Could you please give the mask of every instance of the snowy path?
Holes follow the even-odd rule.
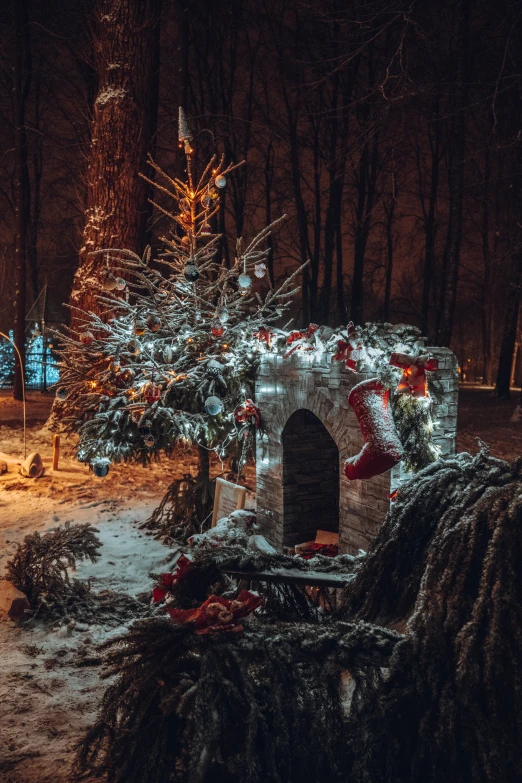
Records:
[[[73,627],[69,625],[23,629],[8,622],[0,625],[0,646],[2,650],[2,671],[0,675],[0,720],[2,727],[2,742],[0,750],[0,779],[6,783],[56,783],[68,781],[74,746],[86,727],[93,721],[98,701],[105,687],[99,676],[99,666],[84,668],[79,665],[84,657],[94,655],[96,645],[111,635],[121,633],[124,626],[109,630],[99,625]],[[142,534],[133,523],[149,516],[157,501],[147,500],[129,504],[78,510],[74,517],[75,521],[90,521],[97,525],[103,545],[99,562],[80,564],[77,575],[81,579],[90,578],[93,590],[114,589],[134,596],[151,588],[149,572],[160,570],[169,550],[152,538]]]

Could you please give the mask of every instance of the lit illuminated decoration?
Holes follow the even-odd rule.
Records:
[[[40,331],[37,324],[35,324],[33,335],[27,340],[25,365],[26,375],[26,387],[31,388],[46,388],[54,385],[59,381],[60,375],[57,363],[49,347],[49,340]],[[15,364],[13,347],[10,343],[1,341],[0,346],[0,386],[7,387],[11,386],[13,381]],[[9,335],[10,339],[15,339],[11,329]]]

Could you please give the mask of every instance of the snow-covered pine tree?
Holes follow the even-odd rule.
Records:
[[[61,380],[57,393],[62,424],[67,430],[79,433],[78,459],[90,463],[96,475],[106,475],[111,461],[137,461],[144,463],[160,453],[171,454],[179,445],[198,444],[200,457],[200,475],[208,479],[208,449],[224,455],[240,429],[233,412],[253,395],[253,382],[259,353],[268,349],[274,329],[267,328],[279,320],[296,290],[297,269],[278,289],[268,288],[262,297],[255,280],[264,276],[268,237],[284,217],[267,226],[247,246],[237,239],[235,261],[230,268],[216,262],[219,237],[210,228],[220,204],[220,192],[226,185],[226,178],[239,164],[227,166],[223,159],[211,158],[200,177],[196,177],[192,134],[184,113],[180,108],[179,138],[187,160],[186,181],[171,178],[151,160],[159,180],[151,184],[170,201],[167,205],[153,204],[173,222],[168,236],[161,238],[165,249],[154,261],[148,248],[141,258],[130,250],[105,250],[106,265],[98,277],[83,282],[93,288],[99,315],[89,312],[75,313],[74,323],[81,325],[61,336],[60,364]]]

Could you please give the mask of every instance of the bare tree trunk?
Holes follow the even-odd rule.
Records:
[[[29,36],[28,0],[13,0],[15,43],[15,50],[13,80],[15,180],[14,186],[15,198],[15,251],[16,283],[14,305],[14,341],[24,363],[25,357],[25,331],[27,268],[27,250],[28,230],[30,219],[30,185],[29,178],[26,129],[26,105],[30,87],[31,69],[31,56]],[[23,368],[15,355],[15,368],[13,392],[14,399],[22,400]]]
[[[456,83],[453,110],[453,119],[450,130],[448,174],[449,204],[449,215],[440,300],[435,341],[437,345],[449,346],[452,334],[459,273],[463,218],[465,161],[466,112],[470,75],[470,37],[472,0],[459,0],[458,9],[458,32],[456,64]]]
[[[430,124],[430,135],[431,163],[429,198],[427,208],[424,203],[424,194],[421,194],[425,228],[425,255],[423,273],[423,281],[421,311],[421,331],[424,336],[429,337],[430,327],[430,301],[432,290],[432,280],[435,261],[435,246],[437,229],[436,216],[436,211],[438,196],[440,160],[441,156],[441,124],[439,116],[439,97],[437,96],[433,118]],[[433,125],[433,132],[431,132],[431,125]]]
[[[391,288],[392,284],[394,255],[394,246],[393,235],[394,217],[397,200],[395,181],[395,177],[392,173],[392,197],[390,203],[383,202],[383,206],[385,211],[386,221],[385,229],[386,231],[386,254],[387,258],[385,278],[385,288],[383,312],[383,319],[385,322],[389,321],[390,315]]]
[[[148,186],[138,175],[145,170],[147,157],[156,128],[157,101],[158,33],[161,0],[98,0],[93,42],[98,74],[98,88],[94,103],[90,147],[86,176],[87,192],[83,246],[80,252],[80,267],[77,273],[71,303],[82,310],[92,310],[95,306],[89,279],[98,275],[105,262],[104,257],[89,255],[94,251],[106,248],[124,248],[141,253],[147,240]]]
[[[372,214],[376,189],[378,150],[378,132],[375,132],[373,139],[369,142],[365,142],[358,171],[356,221],[354,243],[354,265],[350,317],[355,324],[362,324],[364,315],[364,272],[366,249],[371,228]]]
[[[210,472],[210,451],[204,444],[198,444],[198,465],[196,503],[198,520],[201,525],[207,520],[212,510],[213,500],[211,489]]]
[[[34,100],[34,118],[31,126],[35,136],[32,158],[32,186],[31,190],[32,202],[30,206],[30,222],[28,230],[28,256],[30,276],[30,282],[32,290],[33,302],[37,299],[39,292],[38,265],[38,234],[41,204],[42,160],[42,145],[43,135],[40,130],[40,92],[41,82],[38,63],[35,68],[36,80]]]
[[[500,399],[510,399],[510,383],[517,332],[522,278],[522,252],[518,248],[512,260],[510,276],[508,285],[507,300],[503,337],[499,357],[499,363],[496,382],[496,392]]]
[[[343,254],[342,235],[340,223],[337,228],[336,237],[336,282],[337,292],[338,314],[339,320],[342,325],[346,324],[348,319],[345,299],[344,294]]]
[[[482,382],[488,384],[490,379],[491,367],[492,309],[492,270],[489,233],[490,233],[490,197],[491,161],[491,149],[489,141],[485,150],[484,173],[484,181],[482,199],[482,252],[484,268],[484,276],[482,290],[482,350],[483,354],[482,371]]]

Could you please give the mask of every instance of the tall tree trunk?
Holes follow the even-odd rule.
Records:
[[[488,385],[490,380],[491,366],[492,311],[492,270],[490,246],[490,197],[491,161],[491,147],[489,141],[485,150],[484,169],[484,179],[482,199],[482,224],[481,228],[482,238],[482,251],[484,270],[482,293],[482,382]]]
[[[462,235],[464,195],[466,119],[466,114],[470,77],[470,37],[472,0],[458,0],[458,33],[456,63],[456,78],[455,95],[453,103],[453,117],[450,130],[448,171],[449,211],[446,245],[444,256],[443,277],[441,289],[435,341],[437,345],[449,346],[452,334],[457,293]]]
[[[98,0],[93,41],[98,77],[98,87],[93,109],[91,140],[86,176],[87,192],[83,246],[80,252],[80,267],[76,275],[71,304],[83,310],[91,310],[95,307],[90,280],[97,276],[106,263],[101,255],[92,255],[92,251],[108,248],[125,248],[141,254],[147,241],[147,228],[149,187],[138,174],[145,171],[147,157],[156,128],[157,105],[158,35],[161,0]]]
[[[343,253],[342,236],[340,222],[337,227],[336,236],[336,283],[337,293],[338,315],[339,322],[344,325],[348,320],[346,304],[344,293]]]
[[[424,336],[429,337],[430,331],[430,302],[432,290],[432,282],[435,259],[437,225],[436,220],[436,210],[438,197],[442,126],[439,115],[439,98],[437,95],[432,123],[430,123],[430,137],[431,163],[429,197],[427,209],[423,203],[423,207],[425,230],[425,257],[424,261],[421,312],[421,331]],[[420,194],[422,200],[425,194]]]
[[[36,81],[34,92],[34,118],[32,124],[32,128],[35,137],[32,158],[32,185],[31,190],[30,221],[28,229],[28,245],[27,249],[33,302],[37,299],[39,292],[38,265],[38,233],[40,216],[41,202],[42,162],[43,162],[42,147],[43,135],[40,130],[40,93],[41,81],[37,62],[35,69]]]
[[[383,319],[385,322],[389,321],[390,315],[391,290],[393,274],[394,250],[393,234],[394,218],[397,196],[395,186],[395,178],[392,174],[392,198],[389,204],[384,203],[384,207],[386,218],[386,223],[385,227],[386,233],[386,252],[387,260],[386,265],[384,302],[383,311]]]
[[[14,185],[15,203],[15,255],[16,281],[14,305],[14,341],[24,364],[25,356],[25,334],[27,263],[27,243],[30,218],[30,188],[28,162],[26,127],[26,105],[30,87],[31,67],[31,58],[28,17],[29,13],[28,0],[13,0],[15,43],[13,82],[15,181]],[[16,400],[22,400],[23,380],[23,368],[16,354],[13,395]]]
[[[377,176],[378,146],[378,132],[375,132],[370,146],[370,142],[365,142],[359,166],[359,175],[357,187],[357,198],[356,219],[354,243],[354,264],[350,316],[352,321],[356,324],[362,324],[364,315],[364,272],[366,249],[371,228],[372,217],[375,195]]]
[[[496,392],[500,399],[510,399],[510,384],[512,367],[517,334],[522,277],[522,251],[518,248],[512,260],[508,288],[503,337],[499,357],[499,363],[496,382]]]

